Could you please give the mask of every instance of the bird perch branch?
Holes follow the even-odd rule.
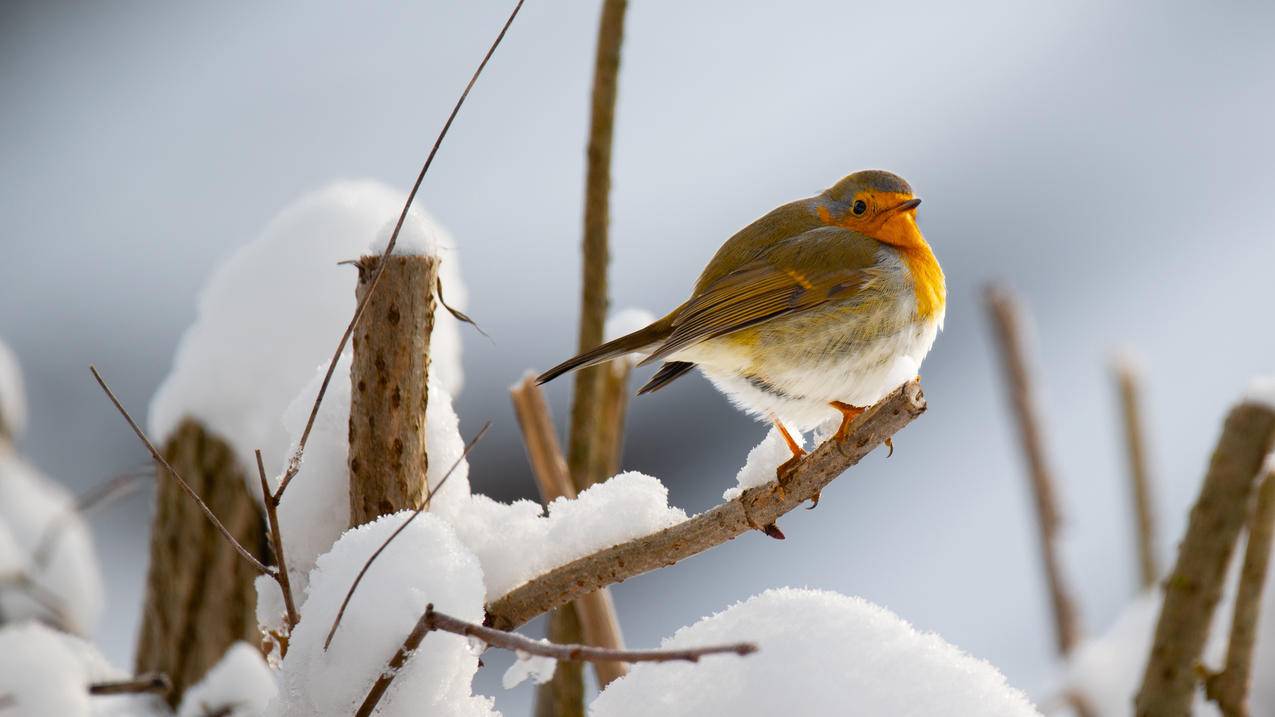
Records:
[[[751,530],[759,530],[818,494],[832,481],[926,410],[926,403],[918,381],[912,381],[895,390],[855,419],[846,441],[828,440],[801,460],[784,489],[773,483],[748,489],[739,497],[672,527],[600,551],[563,565],[513,590],[488,605],[486,624],[501,629],[512,629],[545,612],[595,590],[677,562],[721,544]]]

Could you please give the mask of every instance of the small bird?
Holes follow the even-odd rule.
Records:
[[[776,471],[782,485],[805,453],[783,424],[805,431],[839,414],[841,422],[834,437],[844,440],[853,419],[899,384],[915,376],[944,322],[946,293],[943,271],[916,223],[918,200],[906,180],[886,171],[868,170],[852,173],[818,195],[782,205],[740,230],[723,244],[700,275],[689,300],[649,326],[571,358],[539,376],[539,384],[571,371],[634,353],[646,354],[639,366],[662,360],[663,365],[637,393],[645,394],[662,388],[697,367],[738,407],[778,427],[794,456]]]

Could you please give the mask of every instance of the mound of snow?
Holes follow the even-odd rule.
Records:
[[[0,614],[7,620],[36,619],[56,624],[79,634],[91,634],[101,615],[103,607],[103,587],[101,574],[88,528],[76,511],[74,499],[64,488],[45,477],[7,446],[0,446],[0,577],[27,576],[37,591],[49,593],[49,599],[35,600],[31,592],[0,585]],[[36,554],[43,544],[45,554],[38,561]]]
[[[186,691],[178,711],[178,717],[202,717],[212,714],[224,715],[224,717],[265,717],[268,705],[277,694],[277,686],[274,674],[264,661],[259,650],[244,642],[237,642],[230,647],[217,664],[212,667],[198,683]]]
[[[365,575],[327,652],[322,645],[334,617],[351,584],[369,556],[411,515],[404,511],[345,532],[328,553],[320,556],[309,579],[308,596],[300,610],[303,617],[292,633],[288,654],[281,664],[281,684],[277,707],[284,717],[352,715],[430,602],[440,611],[465,620],[483,622],[484,587],[479,562],[457,539],[448,522],[429,514],[421,515],[385,550]],[[472,695],[471,682],[479,663],[466,638],[432,631],[403,666],[380,703],[377,714],[386,717],[433,714],[461,717],[494,716],[489,699]]]
[[[364,255],[386,222],[398,218],[404,194],[374,181],[338,182],[295,201],[271,221],[259,238],[240,248],[214,272],[200,293],[196,319],[179,344],[172,369],[153,398],[149,413],[150,435],[160,442],[189,416],[230,442],[249,478],[253,496],[258,493],[253,449],[261,448],[269,475],[282,470],[290,437],[279,417],[309,380],[316,366],[326,364],[355,307],[355,270],[337,263]],[[425,213],[414,209],[404,226],[405,245],[415,245],[420,237],[429,237],[440,253],[442,278],[448,303],[460,309],[466,304],[453,240]],[[461,386],[459,323],[445,310],[439,309],[431,339],[432,372],[453,396]]]
[[[589,488],[573,499],[560,498],[549,504],[546,517],[539,504],[525,500],[505,505],[480,494],[474,494],[467,510],[452,518],[459,538],[481,561],[490,601],[496,599],[528,580],[578,558],[637,537],[648,535],[686,520],[685,511],[668,505],[668,489],[657,479],[637,472],[626,472]]]
[[[770,590],[683,629],[664,641],[663,648],[680,648],[741,641],[757,642],[761,651],[746,657],[727,655],[706,657],[698,663],[643,663],[607,687],[591,705],[592,717],[723,715],[742,717],[783,715],[1000,716],[1040,715],[1023,694],[1007,685],[1003,676],[991,665],[966,654],[936,635],[920,633],[889,611],[860,599],[823,591],[780,589]]]
[[[93,646],[77,638],[33,622],[18,622],[0,626],[0,701],[0,714],[18,716],[99,717],[159,715],[163,713],[155,697],[147,695],[91,696],[88,690],[90,683],[126,679],[126,674],[110,665]]]

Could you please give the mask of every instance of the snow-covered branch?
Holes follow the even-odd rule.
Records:
[[[672,527],[613,546],[567,563],[514,589],[487,605],[487,624],[502,629],[512,629],[545,612],[595,590],[674,563],[707,550],[752,530],[760,530],[816,495],[833,480],[925,411],[926,403],[918,380],[900,386],[857,418],[846,441],[827,440],[798,464],[790,480],[782,488],[775,482],[748,489],[734,499]]]

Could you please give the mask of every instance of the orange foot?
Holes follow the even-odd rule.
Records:
[[[845,441],[849,435],[849,428],[854,419],[863,413],[867,409],[855,406],[839,401],[832,401],[829,405],[842,414],[842,420],[834,436],[837,441]]]

